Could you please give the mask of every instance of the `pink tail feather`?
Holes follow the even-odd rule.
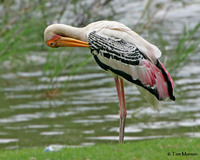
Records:
[[[142,83],[146,89],[150,91],[152,89],[153,89],[156,96],[158,100],[163,100],[167,98],[168,97],[173,100],[175,100],[173,93],[174,84],[172,79],[167,71],[161,62],[158,59],[158,63],[156,65],[151,62],[147,60],[144,60],[140,62],[141,69],[140,72],[139,70],[140,74],[139,78]],[[143,68],[141,67],[144,66]]]

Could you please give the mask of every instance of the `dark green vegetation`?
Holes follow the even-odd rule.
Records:
[[[177,159],[186,160],[190,159],[193,160],[199,160],[200,156],[200,144],[198,139],[194,138],[175,138],[171,139],[165,138],[167,139],[161,139],[131,142],[128,142],[124,144],[116,144],[98,145],[89,147],[73,148],[65,148],[60,150],[56,152],[44,152],[44,148],[34,148],[24,149],[9,151],[0,151],[0,159],[7,160],[103,160],[156,160],[160,159],[164,160],[173,159],[179,160]]]

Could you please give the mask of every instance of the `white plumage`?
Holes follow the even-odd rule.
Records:
[[[97,21],[99,22],[94,22],[82,28],[78,28],[62,24],[55,24],[48,26],[45,30],[44,35],[44,39],[48,46],[53,47],[89,47],[95,59],[99,66],[105,70],[113,72],[115,76],[115,82],[117,90],[119,100],[120,108],[120,135],[119,141],[122,142],[124,135],[124,130],[126,115],[126,110],[125,103],[123,78],[133,83],[137,84],[137,88],[144,97],[154,108],[158,109],[160,105],[160,100],[163,100],[168,97],[173,100],[175,100],[173,93],[174,84],[169,74],[163,65],[158,59],[161,55],[161,51],[154,45],[150,43],[126,26],[118,22],[112,21]]]
[[[161,55],[161,51],[154,45],[150,43],[136,33],[126,26],[118,22],[112,21],[101,21],[97,22],[94,22],[90,24],[83,28],[87,33],[87,38],[89,34],[94,31],[97,31],[97,34],[99,34],[103,36],[111,37],[112,36],[120,38],[125,40],[128,42],[133,44],[153,62],[155,62],[155,59],[159,58]],[[84,39],[87,40],[88,42],[88,39]]]

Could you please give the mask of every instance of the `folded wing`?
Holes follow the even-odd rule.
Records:
[[[157,100],[161,101],[168,97],[173,100],[175,100],[173,93],[173,89],[174,85],[172,80],[169,74],[166,70],[161,62],[157,59],[155,63],[150,60],[134,45],[124,40],[117,37],[112,37],[114,36],[109,37],[100,35],[95,31],[90,33],[88,39],[91,51],[96,61],[100,67],[108,71],[110,71],[117,75],[122,77],[130,82],[134,83],[143,88],[138,90],[142,93],[143,96],[146,89],[147,93],[145,93],[146,97],[150,96],[155,96]],[[144,98],[149,102],[148,98]],[[154,105],[154,101],[150,104]]]

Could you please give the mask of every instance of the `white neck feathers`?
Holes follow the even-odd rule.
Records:
[[[49,40],[56,34],[64,36],[73,38],[84,41],[87,41],[87,37],[85,31],[84,33],[84,28],[79,28],[70,26],[63,24],[53,24],[49,26],[45,29],[44,34],[44,40],[47,41]]]

